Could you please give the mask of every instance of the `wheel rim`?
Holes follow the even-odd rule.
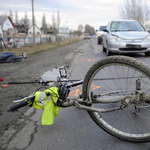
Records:
[[[126,90],[126,92],[121,92],[117,94],[119,95],[125,95],[130,94],[131,96],[131,90],[135,89],[135,83],[139,76],[141,82],[142,88],[142,92],[146,91],[148,92],[145,93],[150,94],[149,87],[150,83],[150,79],[147,75],[142,73],[141,71],[126,64],[114,63],[115,64],[107,65],[103,66],[103,67],[96,70],[90,79],[88,85],[88,95],[91,100],[91,92],[93,92],[93,94],[102,94],[107,91],[107,92],[121,90],[121,91]],[[130,104],[126,109],[112,112],[103,114],[104,113],[90,112],[104,128],[106,130],[108,130],[113,134],[130,138],[142,138],[149,137],[150,135],[150,107],[149,109],[144,106],[144,108],[140,108],[140,112],[139,112],[135,114],[135,104]],[[120,105],[120,103],[116,103],[118,104],[93,104],[93,107],[101,108],[114,107],[118,105]],[[98,78],[103,78],[104,80],[94,81],[96,80],[93,80]],[[120,79],[125,76],[129,77],[125,79]],[[106,80],[107,79],[111,79],[109,78],[114,78],[114,80]],[[128,78],[131,77],[133,78]]]

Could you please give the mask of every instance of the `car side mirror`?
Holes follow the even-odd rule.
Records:
[[[106,29],[103,29],[104,32],[110,32]]]

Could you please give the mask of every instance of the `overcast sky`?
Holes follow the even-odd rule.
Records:
[[[55,18],[57,17],[57,11],[59,11],[60,15],[61,22],[60,26],[63,27],[67,27],[74,30],[77,30],[78,24],[82,24],[84,27],[87,23],[96,29],[98,29],[100,25],[107,25],[109,21],[116,19],[121,19],[119,13],[119,8],[123,7],[124,1],[125,0],[35,0],[34,3],[34,10],[35,14],[36,22],[39,27],[41,27],[41,24],[43,13],[45,14],[47,23],[52,24],[52,17],[51,17],[54,11],[56,17]],[[0,15],[5,13],[6,12],[8,16],[10,8],[13,12],[14,19],[15,21],[15,11],[17,10],[19,18],[20,19],[25,16],[25,12],[27,12],[28,18],[31,19],[32,17],[32,9],[31,0],[0,0],[0,5],[1,7],[0,11]]]

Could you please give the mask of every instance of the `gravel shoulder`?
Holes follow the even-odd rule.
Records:
[[[20,109],[21,110],[13,112],[9,112],[9,108],[13,105],[12,101],[18,99],[19,99],[30,94],[40,86],[40,85],[36,84],[24,85],[10,85],[10,86],[6,88],[2,88],[2,85],[14,81],[33,81],[38,80],[43,73],[53,68],[68,65],[66,66],[71,66],[71,62],[73,61],[74,55],[78,53],[80,48],[88,41],[85,40],[75,43],[52,50],[34,54],[30,55],[27,59],[28,60],[22,60],[21,62],[13,63],[1,63],[0,66],[0,78],[4,79],[4,81],[0,82],[0,134],[0,138],[3,134],[3,132],[13,125],[18,121],[20,117],[28,108],[28,106]]]

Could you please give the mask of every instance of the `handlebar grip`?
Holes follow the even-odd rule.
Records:
[[[10,108],[11,111],[13,111],[25,106],[26,105],[28,105],[28,103],[29,102],[26,101],[22,102],[18,104],[11,107]]]

